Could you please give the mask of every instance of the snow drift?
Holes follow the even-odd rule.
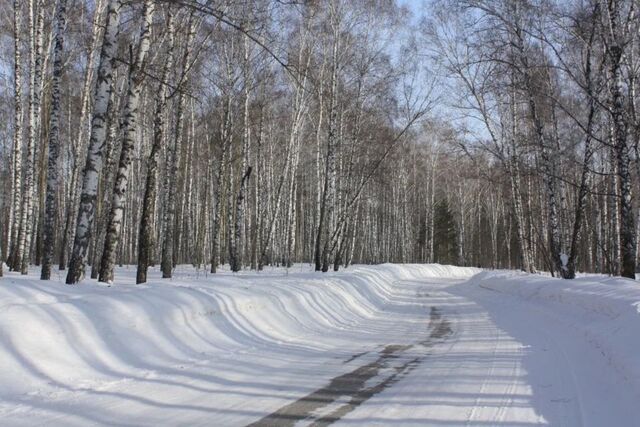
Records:
[[[640,385],[640,288],[640,284],[633,280],[592,275],[571,280],[566,280],[510,271],[484,271],[472,277],[468,284],[478,286],[488,290],[513,296],[520,300],[525,300],[552,314],[561,314],[564,321],[569,321],[578,334],[583,334],[586,340],[598,349],[612,367],[631,384]]]
[[[506,271],[491,271],[435,265],[356,266],[344,272],[319,274],[304,266],[255,272],[207,274],[189,267],[178,267],[173,280],[160,280],[158,270],[152,271],[149,285],[134,286],[135,269],[119,268],[113,287],[87,280],[79,286],[63,285],[63,275],[50,282],[39,281],[36,270],[27,277],[10,273],[0,280],[0,417],[3,425],[245,425],[324,387],[334,379],[375,362],[389,348],[415,350],[404,358],[421,357],[413,372],[357,410],[344,422],[392,424],[399,420],[408,425],[462,425],[564,422],[574,425],[630,424],[613,420],[632,420],[640,382],[640,286],[634,281],[591,276],[570,281]],[[451,326],[452,335],[440,346],[421,348],[435,308]],[[618,412],[629,416],[613,417]]]
[[[258,273],[206,275],[185,267],[178,269],[172,281],[155,279],[146,285],[134,286],[135,271],[122,269],[115,276],[121,278],[111,287],[88,280],[78,286],[62,285],[62,277],[50,282],[38,281],[35,274],[25,277],[10,274],[0,280],[0,400],[16,400],[15,396],[99,388],[144,372],[153,372],[191,360],[198,360],[202,354],[274,346],[295,346],[301,337],[310,333],[327,334],[364,320],[385,306],[392,294],[396,281],[432,277],[469,277],[479,270],[436,265],[386,265],[378,266],[357,266],[343,273],[313,274],[307,266],[298,266],[288,275],[282,270]]]

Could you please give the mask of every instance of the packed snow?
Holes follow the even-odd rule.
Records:
[[[173,280],[162,280],[155,269],[149,284],[136,286],[134,268],[119,268],[112,287],[88,280],[77,286],[64,285],[62,275],[49,282],[39,281],[36,270],[26,277],[9,272],[0,282],[0,425],[125,425],[214,425],[218,426],[257,425],[500,425],[635,426],[640,414],[640,287],[635,281],[592,276],[569,281],[522,273],[433,265],[387,265],[354,267],[343,272],[320,274],[303,265],[285,269],[211,275],[191,267],[179,266]]]

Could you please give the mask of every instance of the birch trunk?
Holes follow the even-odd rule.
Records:
[[[216,273],[220,260],[221,244],[220,246],[221,226],[221,220],[223,212],[223,205],[221,200],[222,196],[222,188],[223,182],[226,172],[228,152],[229,150],[226,133],[227,126],[226,121],[231,119],[227,116],[230,114],[231,102],[230,97],[226,103],[223,122],[222,136],[222,149],[219,161],[214,172],[215,180],[215,187],[213,195],[213,202],[212,210],[214,215],[212,229],[212,241],[211,264],[211,273]]]
[[[36,0],[30,0],[29,7],[29,17],[31,36],[30,65],[29,129],[26,151],[24,192],[23,196],[19,239],[16,263],[16,268],[20,268],[21,274],[27,274],[30,260],[30,251],[34,219],[33,215],[34,207],[33,201],[35,188],[34,180],[35,168],[36,141],[38,130],[40,99],[40,89],[43,21],[44,17],[42,4],[36,4]]]
[[[581,236],[583,217],[584,219],[588,193],[592,158],[594,154],[594,150],[592,142],[592,137],[596,112],[596,102],[592,74],[591,63],[592,49],[595,36],[595,29],[596,25],[595,20],[596,15],[594,12],[594,18],[593,27],[586,48],[586,56],[584,64],[585,68],[584,74],[589,106],[585,136],[584,159],[583,157],[582,167],[575,211],[575,215],[571,239],[569,256],[567,264],[567,278],[571,279],[575,278],[576,272],[576,261],[578,254],[578,244]]]
[[[151,28],[155,7],[155,3],[151,0],[146,0],[144,6],[144,16],[140,36],[140,40],[136,59],[133,62],[133,52],[130,56],[131,64],[129,70],[127,99],[124,111],[123,123],[124,131],[117,175],[115,180],[107,230],[102,257],[99,281],[109,283],[113,281],[113,271],[115,263],[116,249],[119,242],[123,224],[125,200],[125,195],[128,185],[129,171],[137,137],[140,96],[144,76],[143,71],[146,56],[150,48]]]
[[[167,200],[163,221],[164,223],[164,239],[162,249],[162,258],[161,262],[162,278],[171,278],[174,262],[174,253],[176,197],[177,177],[179,158],[177,154],[177,150],[182,144],[184,137],[184,110],[186,106],[186,95],[184,91],[181,91],[179,96],[176,117],[176,124],[174,140],[168,145],[167,160],[168,161],[167,176],[165,180],[165,193]],[[189,18],[187,39],[183,58],[181,82],[182,84],[187,77],[192,56],[192,45],[195,37],[196,29],[196,22],[193,12]]]
[[[244,37],[243,53],[244,55],[244,104],[243,119],[244,121],[241,171],[245,171],[241,179],[238,189],[238,194],[236,199],[235,220],[233,228],[233,236],[231,237],[230,252],[230,267],[233,272],[241,271],[242,266],[242,258],[244,253],[243,238],[243,227],[245,215],[245,207],[244,203],[246,188],[252,171],[252,167],[248,166],[249,160],[250,129],[249,110],[251,80],[250,82],[249,58],[250,54],[248,37]]]
[[[98,195],[96,206],[95,236],[91,241],[89,249],[89,257],[91,268],[90,279],[98,279],[103,251],[108,227],[107,226],[111,210],[112,194],[111,189],[114,185],[116,172],[116,159],[119,159],[122,146],[120,127],[121,122],[120,118],[121,104],[127,100],[117,94],[125,91],[128,80],[123,78],[121,83],[116,69],[112,82],[112,88],[109,100],[106,126],[108,130],[104,150],[104,164],[99,179]]]
[[[85,72],[84,81],[82,91],[81,107],[78,130],[74,149],[75,153],[72,172],[71,182],[69,190],[65,226],[60,252],[59,265],[59,270],[65,270],[67,263],[67,255],[70,243],[73,239],[75,228],[75,223],[79,202],[79,194],[81,190],[79,183],[79,178],[81,170],[81,164],[80,159],[86,158],[86,152],[87,140],[90,135],[90,125],[89,120],[91,111],[90,98],[90,92],[93,81],[95,64],[98,60],[99,51],[98,47],[103,32],[102,27],[103,15],[105,11],[105,0],[98,0],[96,4],[96,8],[94,12],[93,23],[92,40],[90,49],[88,53],[88,63]]]
[[[549,234],[549,246],[550,254],[553,264],[553,268],[564,278],[568,278],[568,270],[562,257],[567,256],[562,251],[559,223],[555,181],[551,157],[548,152],[547,141],[545,137],[542,123],[538,115],[537,106],[533,98],[533,94],[530,92],[528,97],[529,108],[540,150],[542,165],[543,180],[547,194]]]
[[[511,133],[509,143],[510,151],[508,159],[506,160],[510,184],[516,233],[520,251],[521,265],[523,271],[534,273],[535,271],[534,262],[531,255],[530,246],[526,239],[524,210],[522,204],[522,194],[521,189],[519,160],[517,151],[516,138],[518,129],[517,112],[517,107],[515,94],[512,90],[510,102],[511,118]]]
[[[545,186],[547,198],[550,256],[555,270],[564,277],[568,276],[568,271],[562,244],[558,211],[558,207],[553,159],[549,152],[551,148],[545,132],[544,124],[540,115],[540,110],[535,97],[536,93],[531,74],[531,69],[524,45],[523,30],[519,24],[518,5],[515,4],[516,23],[514,25],[514,36],[513,45],[517,51],[521,74],[524,81],[524,87],[526,91],[527,103],[535,138],[539,149],[541,161],[543,182]]]
[[[22,200],[22,147],[23,143],[22,126],[23,119],[22,102],[22,78],[21,41],[20,37],[21,21],[20,0],[14,0],[14,102],[15,106],[14,115],[14,128],[12,158],[12,205],[9,223],[8,247],[9,251],[9,265],[12,270],[18,270],[16,258],[18,249],[17,242],[19,239],[20,215]]]
[[[168,40],[168,46],[167,59],[164,66],[156,103],[153,125],[153,137],[151,150],[148,161],[146,181],[141,218],[136,283],[145,283],[147,278],[147,271],[150,263],[153,240],[153,222],[155,202],[157,194],[157,174],[159,155],[166,138],[164,133],[167,104],[167,84],[173,65],[173,59],[175,44],[175,31],[174,16],[170,9],[167,24]]]
[[[103,150],[106,138],[106,123],[110,93],[115,51],[117,47],[116,40],[119,30],[121,0],[109,0],[105,28],[104,38],[101,50],[95,93],[95,100],[91,128],[91,133],[82,183],[82,189],[72,255],[66,280],[66,284],[74,284],[83,279],[89,244],[91,237],[94,219],[98,185],[98,179],[103,163]]]
[[[46,200],[44,227],[44,249],[41,276],[42,281],[50,279],[55,243],[55,223],[57,207],[58,176],[59,138],[60,128],[59,124],[60,112],[60,85],[62,74],[62,69],[64,34],[66,22],[66,0],[58,0],[56,15],[56,27],[53,66],[53,73],[51,85],[51,97],[49,139],[49,151],[48,156]]]
[[[330,226],[333,219],[335,189],[336,179],[336,145],[337,131],[336,127],[337,123],[337,92],[339,37],[339,25],[334,22],[333,37],[332,68],[330,80],[330,94],[328,112],[328,125],[327,150],[325,160],[325,177],[319,216],[319,223],[316,241],[315,256],[315,270],[324,272],[328,271],[329,255],[329,240]]]
[[[628,132],[626,118],[626,109],[624,103],[622,66],[624,61],[624,46],[621,33],[620,11],[622,4],[619,0],[607,1],[608,13],[608,20],[605,31],[609,33],[608,38],[607,55],[609,60],[610,86],[610,110],[613,122],[614,132],[614,149],[616,157],[617,167],[620,213],[620,226],[621,276],[635,279],[636,259],[636,245],[635,224],[631,188],[631,177],[629,168],[630,160],[629,146],[627,140]]]
[[[263,216],[261,206],[262,195],[260,194],[262,189],[261,168],[262,141],[263,135],[264,105],[260,109],[256,146],[256,153],[254,167],[256,171],[254,174],[256,177],[254,181],[253,199],[254,209],[252,220],[253,226],[251,240],[251,269],[258,270],[258,256],[261,243]]]
[[[279,177],[275,195],[274,210],[268,224],[265,238],[263,239],[261,253],[258,262],[258,269],[261,271],[267,260],[267,251],[270,249],[276,225],[281,209],[282,200],[285,188],[285,181],[291,170],[294,160],[297,156],[296,151],[296,147],[299,143],[300,133],[305,123],[308,98],[306,83],[307,84],[309,62],[307,62],[305,68],[300,75],[300,83],[296,91],[296,95],[294,105],[294,111],[292,112],[291,129],[285,155],[285,163],[282,171]],[[302,51],[304,44],[301,42],[300,58],[302,58]]]
[[[238,253],[238,245],[242,238],[242,233],[241,222],[243,218],[243,206],[246,189],[252,170],[252,166],[249,166],[243,175],[238,190],[238,195],[236,199],[236,215],[233,235],[231,239],[232,241],[232,245],[230,245],[230,265],[231,271],[236,272],[240,271],[242,266],[241,259]]]

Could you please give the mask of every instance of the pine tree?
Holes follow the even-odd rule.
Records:
[[[434,261],[441,264],[458,264],[460,260],[458,258],[458,232],[455,221],[454,215],[450,209],[449,204],[446,198],[442,198],[436,203],[434,219]]]

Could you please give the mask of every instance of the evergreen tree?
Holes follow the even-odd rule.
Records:
[[[449,206],[447,199],[443,198],[436,203],[434,218],[434,246],[435,262],[442,264],[458,264],[458,233],[454,216]]]

